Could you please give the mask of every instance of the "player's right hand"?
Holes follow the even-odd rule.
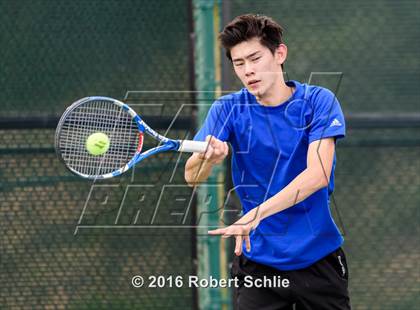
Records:
[[[213,164],[220,164],[228,154],[229,150],[227,143],[220,140],[213,136],[209,135],[206,138],[206,142],[209,142],[206,152],[202,153],[199,154],[199,158],[207,161]]]

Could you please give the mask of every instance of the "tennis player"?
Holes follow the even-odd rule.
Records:
[[[335,147],[337,139],[345,137],[345,121],[339,103],[332,92],[322,87],[284,80],[283,65],[287,57],[287,48],[282,39],[283,31],[280,25],[267,16],[249,14],[237,17],[223,29],[219,37],[236,74],[245,87],[239,91],[222,97],[211,106],[203,126],[195,136],[195,140],[209,141],[209,148],[204,154],[195,153],[188,159],[185,169],[185,177],[188,184],[193,185],[205,181],[210,174],[213,166],[222,163],[229,151],[228,143],[232,146],[232,174],[235,190],[242,204],[243,216],[231,226],[209,231],[210,235],[234,236],[236,242],[232,276],[239,279],[239,286],[236,290],[235,302],[237,309],[350,309],[348,289],[348,272],[345,255],[341,247],[343,239],[331,215],[329,208],[329,197],[334,190]],[[250,285],[249,279],[288,279],[280,285],[275,285],[268,280],[263,287]]]

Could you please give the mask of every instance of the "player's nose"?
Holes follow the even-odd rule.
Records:
[[[255,72],[255,71],[252,65],[248,63],[245,63],[245,75],[248,77],[254,74]]]

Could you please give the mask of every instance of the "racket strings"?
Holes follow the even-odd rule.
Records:
[[[137,125],[133,120],[130,114],[111,101],[97,100],[99,101],[90,101],[76,108],[68,114],[62,125],[60,136],[59,148],[63,159],[70,168],[82,174],[93,176],[94,175],[102,175],[113,172],[125,166],[132,158],[136,153],[139,143],[139,133]],[[96,156],[90,154],[86,148],[86,141],[90,135],[97,132],[105,133],[109,137],[110,143],[109,149],[105,154]]]

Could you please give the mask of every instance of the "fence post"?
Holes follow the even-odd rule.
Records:
[[[198,113],[199,124],[203,123],[212,102],[221,95],[221,64],[220,49],[217,43],[217,35],[220,30],[221,0],[193,0],[195,43],[195,66],[196,88],[198,92],[196,97],[199,104]],[[219,208],[223,205],[224,195],[224,167],[220,165],[215,167],[206,184],[201,185],[198,190],[197,217],[200,221],[197,231],[197,241],[198,275],[200,279],[207,279],[211,276],[216,279],[228,279],[225,241],[218,237],[208,237],[207,230],[221,225]],[[230,288],[215,288],[200,288],[198,292],[200,309],[231,309]]]

